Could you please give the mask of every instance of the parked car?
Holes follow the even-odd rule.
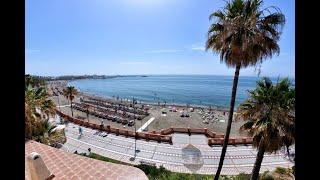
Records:
[[[107,116],[107,120],[112,120],[114,118],[111,116]]]
[[[119,123],[123,122],[122,121],[121,117],[120,119],[119,117],[116,122]]]
[[[134,120],[130,120],[128,123],[128,126],[133,126],[134,124]]]
[[[122,123],[123,125],[128,124],[128,120],[124,119],[123,121],[122,119]]]
[[[118,117],[113,117],[112,122],[113,122],[117,121]]]

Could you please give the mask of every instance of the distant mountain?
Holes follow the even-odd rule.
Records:
[[[89,79],[107,79],[111,78],[126,77],[138,77],[136,76],[145,77],[149,77],[145,75],[108,75],[110,76],[104,75],[65,75],[63,76],[59,76],[55,77],[49,76],[34,76],[42,79],[46,81],[53,81],[64,80],[68,81],[72,80]]]

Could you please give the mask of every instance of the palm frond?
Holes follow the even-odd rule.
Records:
[[[256,89],[248,91],[249,93],[249,98],[239,106],[237,118],[241,118],[247,122],[239,129],[242,131],[247,131],[253,138],[254,144],[253,142],[254,147],[258,147],[261,139],[263,138],[263,142],[267,152],[272,152],[276,151],[284,145],[290,145],[294,143],[295,131],[294,121],[295,121],[294,111],[295,103],[294,88],[290,87],[290,82],[287,77],[279,81],[275,85],[268,77],[264,77],[257,81],[257,85]]]
[[[208,30],[208,38],[206,44],[206,50],[211,49],[215,52],[220,53],[220,60],[225,63],[229,67],[233,67],[240,64],[241,67],[254,66],[258,63],[260,63],[264,60],[273,56],[273,54],[278,55],[280,51],[280,49],[277,43],[280,37],[281,32],[285,22],[285,16],[276,8],[270,7],[260,10],[262,4],[262,0],[253,0],[249,1],[239,0],[228,1],[225,7],[212,13],[209,17],[210,20],[215,20]]]

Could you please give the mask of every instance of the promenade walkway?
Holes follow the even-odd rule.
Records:
[[[114,159],[133,164],[138,164],[142,161],[154,163],[158,166],[163,165],[166,169],[177,172],[205,174],[213,174],[217,170],[222,147],[220,146],[209,147],[207,143],[207,138],[203,135],[193,135],[189,136],[185,134],[173,134],[173,144],[160,143],[151,141],[137,140],[137,149],[141,151],[138,152],[134,161],[130,161],[130,158],[134,156],[135,139],[109,134],[103,136],[99,131],[83,127],[83,135],[79,137],[77,124],[69,123],[66,128],[67,141],[62,148],[67,151],[73,152],[77,150],[78,153],[87,152],[90,147],[92,152]],[[228,175],[234,175],[242,172],[247,173],[251,173],[256,156],[257,151],[250,146],[228,146],[223,168],[221,174]],[[277,167],[292,167],[293,163],[288,161],[281,152],[276,154],[265,154],[261,168],[261,172],[268,170],[273,170]]]
[[[70,107],[72,105],[69,104],[65,105],[57,106],[58,108],[61,107]]]
[[[137,130],[137,132],[141,132],[147,128],[155,119],[155,117],[153,117],[151,118]]]

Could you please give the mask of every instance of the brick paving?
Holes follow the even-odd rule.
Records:
[[[79,138],[77,125],[70,123],[69,124],[66,129],[67,142],[64,144],[63,149],[67,151],[73,152],[76,150],[79,152],[89,152],[86,150],[90,147],[92,152],[114,159],[133,164],[138,164],[142,161],[154,163],[158,166],[162,165],[169,170],[176,172],[206,174],[213,174],[216,170],[218,166],[222,146],[216,146],[210,147],[207,143],[207,138],[203,135],[193,135],[189,136],[184,134],[173,134],[173,145],[151,141],[137,140],[137,149],[141,150],[136,155],[135,161],[130,161],[129,159],[134,156],[134,144],[135,140],[132,138],[126,138],[121,136],[117,136],[113,134],[109,134],[105,137],[99,136],[96,130],[82,127],[83,129],[83,135]],[[223,168],[221,174],[228,175],[234,175],[242,172],[247,173],[251,173],[256,156],[257,151],[250,146],[238,145],[240,146],[228,146]],[[183,157],[184,155],[182,149],[186,147],[189,143],[200,150],[203,161],[202,167],[194,172],[190,171],[189,166]],[[261,172],[268,170],[272,170],[279,166],[282,167],[292,167],[293,163],[287,160],[281,152],[276,153],[278,154],[266,154],[262,163]]]
[[[144,172],[139,169],[134,167],[128,166],[105,162],[77,155],[58,149],[49,146],[33,141],[29,141],[25,143],[25,179],[28,180],[30,179],[30,174],[27,162],[27,155],[33,152],[36,152],[40,154],[44,162],[48,168],[55,177],[52,179],[86,179],[101,179],[112,180],[117,179],[121,180],[125,179],[146,180],[148,179]]]

